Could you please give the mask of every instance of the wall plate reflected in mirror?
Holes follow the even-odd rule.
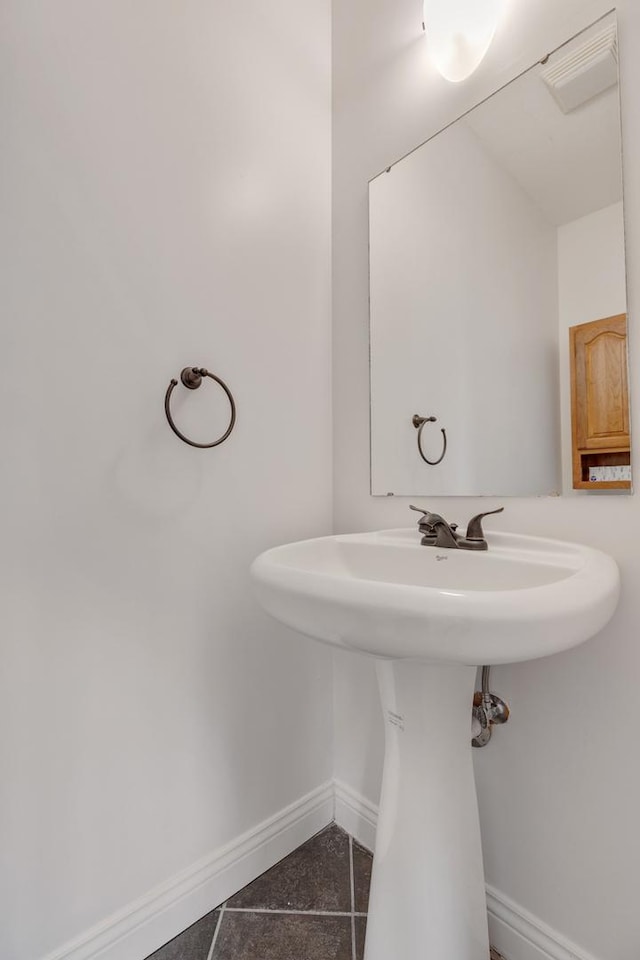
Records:
[[[373,495],[554,495],[579,489],[629,489],[628,396],[624,399],[627,428],[626,450],[609,438],[599,459],[590,448],[581,465],[580,484],[574,484],[575,452],[572,435],[570,328],[627,314],[616,14],[609,13],[370,182],[371,491]],[[626,342],[612,363],[609,348],[592,351],[586,375],[592,385],[591,422],[608,423],[615,414],[601,408],[602,398],[617,396],[616,416],[622,415],[615,372],[626,366]],[[614,479],[604,468],[626,468]]]

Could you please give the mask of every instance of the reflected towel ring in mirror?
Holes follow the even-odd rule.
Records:
[[[443,437],[443,448],[440,457],[434,461],[428,459],[425,455],[422,448],[421,439],[422,431],[426,423],[437,422],[437,418],[433,416],[425,417],[415,414],[412,419],[413,426],[418,429],[417,440],[418,450],[421,457],[428,465],[437,465],[442,461],[446,453],[447,447],[447,440],[445,428],[441,428],[441,432]]]
[[[187,438],[176,426],[171,415],[170,406],[170,399],[173,391],[178,382],[175,378],[171,380],[165,395],[165,413],[169,424],[174,433],[182,440],[189,445],[200,448],[211,448],[223,443],[231,433],[235,424],[236,416],[235,402],[230,390],[224,381],[204,368],[192,367],[186,367],[181,371],[180,378],[182,383],[188,390],[195,390],[200,387],[203,377],[208,377],[217,383],[224,391],[230,404],[231,414],[229,425],[224,434],[218,439],[210,443],[198,443]]]

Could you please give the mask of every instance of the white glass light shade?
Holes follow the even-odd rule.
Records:
[[[424,0],[424,21],[431,57],[440,74],[451,82],[458,82],[467,78],[478,66],[489,49],[506,0]]]

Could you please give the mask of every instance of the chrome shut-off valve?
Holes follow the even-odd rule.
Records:
[[[482,690],[475,692],[472,713],[472,746],[477,747],[484,747],[491,738],[493,725],[506,723],[510,713],[508,704],[495,694],[489,691],[490,666],[482,666]]]

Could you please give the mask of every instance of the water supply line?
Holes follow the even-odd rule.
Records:
[[[484,747],[491,738],[493,724],[504,724],[509,719],[509,707],[501,698],[490,692],[490,666],[485,664],[482,668],[481,685],[481,691],[477,691],[474,695],[472,714],[472,746],[477,747]]]

